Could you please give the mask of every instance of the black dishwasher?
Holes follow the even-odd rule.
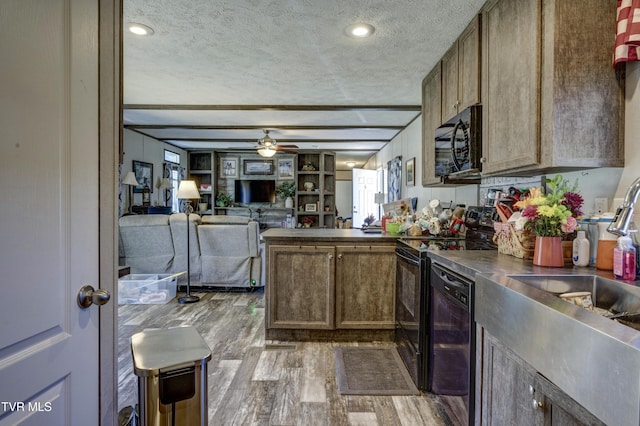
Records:
[[[474,402],[473,394],[475,369],[475,329],[473,325],[473,312],[472,299],[473,281],[445,268],[434,262],[431,266],[430,279],[430,310],[431,319],[429,329],[429,382],[431,391],[436,394],[462,396],[469,420],[469,424],[473,424]]]

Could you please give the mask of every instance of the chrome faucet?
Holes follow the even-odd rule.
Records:
[[[620,236],[627,235],[630,222],[633,218],[634,206],[640,193],[640,176],[631,185],[628,189],[623,202],[622,206],[618,207],[612,222],[607,229],[608,232]]]

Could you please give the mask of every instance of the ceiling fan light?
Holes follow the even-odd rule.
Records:
[[[263,157],[268,157],[266,158],[273,157],[276,153],[277,151],[269,147],[265,147],[257,150],[258,154]]]

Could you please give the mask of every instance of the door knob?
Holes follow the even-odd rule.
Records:
[[[80,308],[87,308],[94,304],[99,305],[103,305],[107,303],[110,299],[110,294],[108,291],[100,289],[96,290],[90,285],[85,285],[80,289],[78,293],[77,302]]]
[[[544,405],[542,401],[539,401],[533,398],[532,405],[534,409],[539,409],[544,408]]]

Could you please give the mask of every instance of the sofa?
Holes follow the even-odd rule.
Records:
[[[202,224],[197,228],[200,245],[202,268],[201,282],[208,285],[223,286],[254,286],[261,285],[262,271],[262,253],[259,240],[259,223],[246,217],[219,215],[203,216]]]
[[[189,217],[190,273],[192,286],[213,287],[241,287],[246,288],[264,285],[263,280],[262,250],[259,243],[259,224],[247,217],[227,216],[200,216],[192,213]],[[120,264],[130,266],[132,274],[175,273],[187,271],[187,252],[186,215],[182,213],[167,215],[130,215],[121,217],[119,221],[120,245]]]

